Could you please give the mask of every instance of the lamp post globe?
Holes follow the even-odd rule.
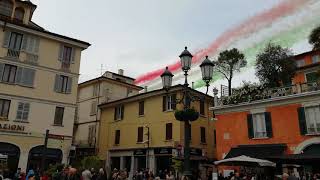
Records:
[[[192,59],[193,55],[187,50],[187,47],[185,47],[185,50],[181,53],[179,57],[180,57],[182,70],[185,71],[186,71],[190,70],[191,66]]]
[[[202,78],[204,82],[208,83],[212,80],[213,72],[214,64],[209,58],[208,60],[208,56],[206,56],[206,59],[202,62],[200,66],[202,74]]]
[[[168,89],[172,86],[172,79],[174,75],[169,71],[168,67],[166,67],[165,71],[161,74],[162,82],[162,84],[163,88],[167,90]]]

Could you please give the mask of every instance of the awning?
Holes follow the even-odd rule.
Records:
[[[320,154],[318,155],[299,154],[298,154],[285,154],[287,155],[273,156],[268,157],[269,160],[275,161],[280,163],[289,164],[296,164],[300,165],[313,164],[320,164]]]
[[[270,161],[261,159],[253,158],[246,156],[243,155],[241,156],[230,158],[224,159],[219,161],[215,161],[214,164],[217,165],[224,165],[241,166],[252,166],[269,167],[275,167],[276,165],[276,164]]]
[[[225,159],[235,157],[241,156],[243,155],[248,156],[252,158],[267,159],[268,157],[275,156],[280,156],[284,155],[285,151],[286,147],[287,148],[286,144],[261,144],[257,145],[240,145],[234,148],[232,148],[226,156]]]

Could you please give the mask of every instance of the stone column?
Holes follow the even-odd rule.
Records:
[[[149,150],[148,155],[149,155],[148,158],[149,165],[148,163],[149,167],[148,165],[149,170],[153,171],[155,174],[155,161],[154,150]]]
[[[130,169],[129,179],[132,179],[133,175],[135,171],[134,164],[135,166],[135,161],[134,163],[135,159],[134,156],[131,156],[131,160]]]
[[[126,157],[122,156],[120,158],[120,170],[123,170],[125,167],[125,160],[124,162],[125,158]]]
[[[27,166],[29,154],[29,149],[22,149],[20,153],[19,161],[18,165],[19,169],[20,167],[22,171],[27,172],[26,169],[27,171]]]

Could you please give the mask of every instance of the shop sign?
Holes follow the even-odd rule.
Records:
[[[8,131],[19,132],[24,132],[25,130],[25,126],[21,125],[17,125],[5,123],[0,123],[0,130]]]
[[[146,150],[144,149],[138,149],[134,151],[134,155],[137,156],[141,156],[146,155]]]
[[[190,155],[198,156],[202,156],[202,149],[191,148],[190,151]]]
[[[169,155],[167,154],[171,155],[172,153],[172,148],[157,148],[155,149],[154,150],[154,154],[157,155],[165,155],[163,154]]]

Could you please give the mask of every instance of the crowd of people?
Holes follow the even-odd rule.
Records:
[[[231,174],[227,177],[225,177],[221,174],[223,173],[219,173],[218,178],[218,180],[320,180],[320,173],[313,173],[315,174],[308,173],[301,175],[301,177],[293,173],[283,173],[282,175],[274,176],[267,176],[264,174],[245,173],[240,173],[236,172],[234,173],[229,173]]]

